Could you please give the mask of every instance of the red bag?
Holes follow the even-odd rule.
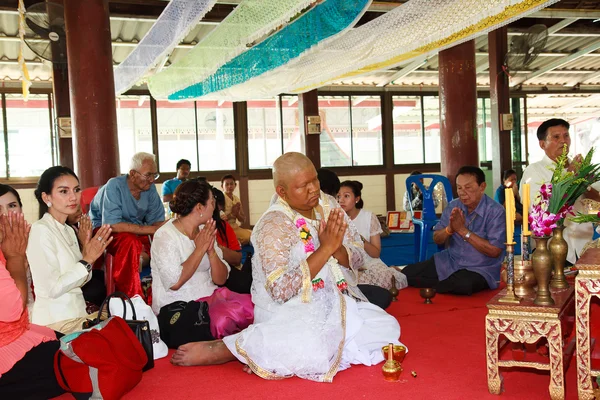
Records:
[[[146,353],[136,337],[125,321],[119,317],[111,317],[87,331],[79,332],[62,337],[60,350],[55,354],[54,367],[59,385],[68,392],[88,394],[94,399],[115,400],[120,398],[138,384],[142,377],[142,369],[147,362]]]

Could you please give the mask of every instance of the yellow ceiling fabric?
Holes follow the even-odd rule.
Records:
[[[201,41],[183,58],[159,73],[149,78],[148,86],[152,96],[158,99],[165,99],[171,94],[202,81],[224,64],[248,49],[249,45],[267,35],[292,19],[292,18],[317,0],[244,0],[210,33]]]
[[[389,12],[322,45],[318,45],[298,58],[281,67],[228,89],[209,95],[208,98],[226,98],[232,100],[243,100],[272,97],[280,93],[303,92],[325,85],[333,81],[363,74],[393,66],[422,54],[431,54],[456,45],[493,30],[558,1],[559,0],[412,0]]]
[[[29,89],[31,85],[30,77],[25,61],[23,51],[26,45],[24,40],[25,30],[25,8],[23,0],[19,0],[18,4],[19,20],[19,27],[20,47],[18,57],[18,62],[21,68],[22,74],[22,93],[24,101],[28,100],[29,93]]]

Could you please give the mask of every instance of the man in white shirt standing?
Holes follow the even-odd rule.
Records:
[[[521,184],[526,183],[530,183],[530,209],[534,199],[538,194],[542,184],[550,182],[553,174],[553,169],[557,159],[562,153],[565,145],[568,153],[571,142],[569,131],[570,124],[566,120],[553,118],[544,122],[538,127],[537,134],[540,147],[544,150],[545,154],[540,161],[530,164],[523,173]],[[564,233],[565,239],[569,246],[569,251],[567,257],[567,261],[575,263],[577,257],[587,242],[592,239],[593,232],[592,223],[582,224],[577,224],[573,223],[567,219],[565,223],[566,228]],[[597,189],[590,187],[587,193],[579,199],[575,204],[575,212],[582,210],[581,200],[584,197],[600,201],[600,195]],[[569,168],[574,168],[574,161],[581,161],[582,157],[579,153],[570,162]],[[521,190],[521,198],[523,198],[523,193]]]

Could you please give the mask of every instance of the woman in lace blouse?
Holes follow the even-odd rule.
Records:
[[[209,306],[209,313],[211,320],[211,332],[215,338],[221,338],[244,329],[253,321],[253,308],[250,295],[235,293],[226,288],[217,286],[226,284],[231,267],[223,260],[223,254],[216,242],[216,229],[213,214],[215,203],[210,184],[202,180],[188,180],[177,187],[169,207],[178,217],[167,222],[155,233],[151,251],[151,260],[153,280],[153,289],[152,308],[157,315],[162,307],[177,301],[206,301]]]
[[[32,224],[27,249],[27,255],[34,284],[36,297],[32,313],[32,322],[39,325],[47,326],[56,331],[66,334],[79,330],[88,316],[85,302],[81,287],[90,280],[93,263],[100,257],[112,239],[110,226],[103,225],[92,239],[92,227],[88,216],[82,216],[79,237],[81,248],[74,230],[66,224],[67,217],[78,212],[81,195],[81,190],[78,178],[71,169],[61,166],[56,166],[48,169],[41,175],[35,193],[39,203],[41,219]]]
[[[364,265],[360,268],[358,283],[362,284],[378,286],[389,290],[392,286],[392,277],[395,277],[395,284],[397,289],[401,289],[407,287],[407,279],[400,271],[393,267],[389,267],[379,258],[381,251],[381,240],[380,235],[382,231],[380,223],[375,214],[367,210],[363,209],[364,203],[361,196],[363,185],[357,181],[343,181],[338,194],[338,201],[340,205],[355,225],[359,233],[364,244],[364,248],[367,255],[364,261]]]

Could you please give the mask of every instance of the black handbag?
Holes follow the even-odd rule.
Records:
[[[176,302],[163,306],[160,310],[158,317],[159,326],[161,339],[166,343],[169,348],[175,349],[184,344],[193,342],[214,340],[210,328],[210,317],[208,311],[208,304],[203,301],[176,301]]]
[[[146,371],[154,367],[153,345],[151,332],[149,322],[145,320],[137,320],[136,311],[130,298],[124,293],[118,291],[108,295],[102,304],[98,313],[98,317],[93,321],[90,326],[95,325],[104,319],[111,317],[109,306],[109,299],[117,298],[121,300],[123,304],[123,315],[118,317],[123,318],[135,335],[142,346],[148,358],[148,363],[144,366],[143,371]],[[127,313],[126,300],[129,304],[133,312],[132,319],[127,319]]]

